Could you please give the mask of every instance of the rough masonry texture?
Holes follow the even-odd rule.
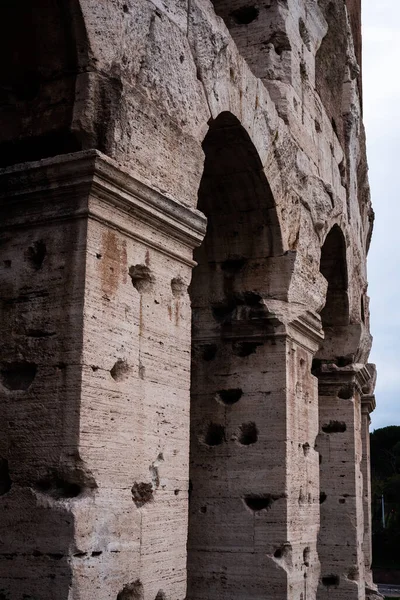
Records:
[[[375,369],[367,363],[371,343],[365,262],[374,221],[369,194],[362,113],[360,1],[353,0],[30,0],[23,4],[7,0],[1,2],[0,189],[0,600],[363,600],[372,594],[368,415],[374,407]]]

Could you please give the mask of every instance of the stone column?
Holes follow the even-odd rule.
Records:
[[[374,392],[376,377],[376,366],[368,363],[367,367],[370,374],[370,380],[363,389],[364,393],[361,398],[361,403],[362,421],[361,426],[363,453],[361,466],[363,478],[363,495],[364,517],[364,542],[363,546],[365,566],[365,577],[366,587],[375,592],[377,588],[373,582],[372,568],[372,524],[371,503],[372,499],[371,492],[371,476],[370,453],[370,436],[369,429],[371,420],[370,415],[376,407]]]
[[[295,600],[315,597],[318,580],[319,566],[316,548],[319,517],[318,453],[313,448],[318,429],[317,381],[311,374],[312,359],[321,341],[320,320],[309,313],[299,316],[294,315],[295,307],[287,303],[260,299],[256,306],[239,306],[218,330],[200,328],[203,337],[197,337],[194,328],[194,352],[192,390],[191,471],[192,484],[188,554],[189,585],[188,594],[189,600],[202,599]]]
[[[317,442],[317,447],[320,454],[320,513],[321,523],[318,542],[318,551],[321,564],[321,577],[317,596],[318,600],[363,600],[365,596],[365,584],[363,546],[364,532],[363,480],[361,469],[361,462],[363,454],[361,423],[361,391],[369,378],[368,370],[363,365],[351,365],[344,367],[338,367],[331,363],[323,363],[318,371],[319,387],[319,415],[320,429]]]
[[[185,598],[186,588],[186,565],[191,319],[187,288],[191,276],[193,247],[199,244],[205,232],[205,219],[196,211],[185,207],[140,183],[98,152],[93,151],[12,167],[1,172],[0,287],[1,291],[0,382],[0,597],[10,599],[81,600]]]

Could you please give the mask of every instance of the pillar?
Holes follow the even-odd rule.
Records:
[[[198,322],[194,329],[194,351],[192,384],[191,483],[188,558],[189,598],[193,600],[230,599],[296,600],[315,597],[319,572],[319,565],[316,546],[319,518],[318,455],[313,446],[318,429],[317,381],[311,374],[312,359],[321,341],[320,320],[309,313],[293,319],[291,304],[259,298],[257,305],[252,307],[240,306],[219,329],[198,329]]]
[[[318,551],[321,564],[321,577],[317,596],[318,600],[363,600],[365,596],[364,557],[363,553],[364,539],[364,521],[363,480],[361,466],[363,454],[361,418],[361,402],[362,388],[370,378],[367,368],[361,365],[349,365],[341,368],[332,363],[325,362],[320,366],[318,374],[319,386],[319,420],[320,428],[317,443],[317,447],[320,454],[320,515],[321,523],[318,542]]]
[[[364,542],[363,546],[365,567],[365,582],[368,590],[376,591],[377,587],[373,582],[372,565],[372,520],[371,505],[372,501],[371,486],[370,440],[370,436],[369,429],[371,421],[370,416],[376,406],[374,391],[376,379],[376,366],[368,363],[367,367],[370,374],[370,380],[363,389],[364,393],[361,398],[361,404],[362,420],[361,427],[363,452],[361,465],[363,478],[363,495],[364,517]]]
[[[186,567],[191,319],[187,288],[191,276],[193,247],[199,244],[206,228],[203,215],[147,187],[95,150],[7,168],[1,172],[1,215],[0,458],[1,462],[0,531],[0,596],[14,600],[77,600],[184,598],[186,593]]]

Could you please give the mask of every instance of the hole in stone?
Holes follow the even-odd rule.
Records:
[[[306,442],[306,443],[302,445],[304,456],[306,456],[308,455],[310,450],[310,446],[309,443]]]
[[[5,362],[1,364],[0,371],[0,381],[4,387],[10,390],[17,390],[26,391],[31,385],[37,373],[37,364],[24,361],[15,361],[10,363]]]
[[[129,8],[126,3],[125,5],[124,3],[123,7],[123,11],[124,13],[128,13],[129,12]]]
[[[303,562],[307,567],[309,566],[310,556],[310,547],[305,547],[303,551]]]
[[[74,553],[73,556],[78,558],[82,558],[86,556],[87,556],[87,552],[76,552],[78,553]]]
[[[131,278],[132,283],[135,288],[140,293],[146,292],[150,290],[155,280],[149,268],[146,265],[138,264],[129,268],[129,274]]]
[[[216,400],[221,403],[227,405],[232,405],[239,401],[243,394],[242,390],[238,388],[234,388],[236,389],[221,390],[217,392],[216,396]]]
[[[27,337],[38,338],[45,338],[52,337],[56,335],[56,332],[37,329],[30,329],[26,332]]]
[[[82,487],[79,483],[65,479],[55,474],[55,475],[39,480],[35,486],[37,490],[56,499],[69,499],[78,497],[83,492]]]
[[[122,381],[128,378],[130,372],[130,368],[127,362],[122,359],[118,359],[110,371],[110,373],[113,379],[118,382]]]
[[[185,282],[180,278],[173,278],[171,281],[171,287],[172,293],[174,297],[180,297],[185,296],[185,295],[187,291],[187,286]]]
[[[263,345],[262,342],[234,342],[232,345],[232,351],[234,355],[241,357],[246,357],[256,352],[258,347]]]
[[[351,365],[353,362],[353,358],[348,356],[349,357],[343,356],[338,356],[340,357],[336,357],[336,365],[341,368]]]
[[[258,512],[262,510],[266,510],[269,509],[277,498],[270,494],[264,495],[249,495],[244,498],[244,501],[247,507],[251,509],[254,512]]]
[[[229,301],[223,302],[212,305],[212,312],[213,316],[216,321],[221,323],[231,315],[236,308],[236,304],[231,300]]]
[[[319,498],[320,504],[322,504],[326,501],[327,497],[327,494],[325,492],[321,492]]]
[[[255,422],[249,422],[241,425],[240,430],[239,443],[243,445],[250,445],[256,443],[258,438],[258,431]]]
[[[340,582],[340,577],[337,575],[332,574],[322,578],[322,582],[324,586],[329,587],[338,586]]]
[[[101,555],[102,553],[102,551],[93,551],[91,554],[92,557],[96,557]]]
[[[346,423],[338,421],[331,421],[327,424],[322,425],[322,431],[325,433],[341,433],[345,432],[347,428]]]
[[[207,512],[207,506],[204,506],[200,507],[200,512],[204,514]]]
[[[217,353],[218,348],[216,344],[207,344],[202,347],[202,356],[205,361],[210,361],[214,359]]]
[[[353,396],[353,387],[350,385],[349,385],[341,388],[338,392],[338,398],[341,399],[347,400],[352,398]]]
[[[11,268],[11,264],[12,264],[11,260],[4,260],[3,263],[4,267],[7,268]]]
[[[151,483],[147,483],[141,482],[139,483],[135,482],[132,487],[131,490],[133,500],[137,507],[140,508],[153,500],[153,488]]]
[[[118,595],[116,600],[143,600],[144,596],[144,590],[141,582],[138,578],[136,581],[125,585]]]
[[[96,253],[96,257],[97,259],[101,259],[102,258],[102,254],[100,253]]]
[[[156,596],[155,600],[166,600],[166,594],[161,590],[159,590]]]
[[[236,23],[240,25],[247,25],[254,21],[258,17],[259,13],[259,9],[254,6],[245,6],[239,8],[235,10],[230,13]]]
[[[9,470],[8,462],[5,458],[0,458],[0,496],[7,494],[10,490],[12,485],[12,481],[10,477]]]
[[[44,260],[46,256],[47,250],[45,242],[40,240],[33,243],[33,245],[29,247],[26,253],[26,257],[27,259],[35,270],[39,270],[42,266]]]
[[[321,132],[321,126],[318,120],[315,120],[315,129],[318,133]]]
[[[180,491],[179,489],[175,489],[174,492],[175,496],[178,496]]]
[[[274,554],[274,558],[281,559],[289,556],[292,550],[292,546],[289,542],[285,542],[284,544],[275,550]]]
[[[207,430],[204,440],[205,444],[209,446],[215,446],[220,445],[224,442],[225,434],[225,430],[223,426],[215,423],[210,423]]]
[[[247,262],[247,259],[243,257],[240,258],[234,258],[228,259],[221,263],[221,268],[227,276],[232,276],[241,271]]]
[[[345,498],[340,498],[339,501],[340,504],[345,504],[346,502]]]

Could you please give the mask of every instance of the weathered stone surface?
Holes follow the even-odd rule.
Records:
[[[367,363],[371,343],[365,262],[374,222],[368,185],[361,103],[360,5],[358,1],[246,0],[64,0],[28,2],[24,15],[7,1],[0,8],[3,84],[0,106],[1,195],[0,270],[0,600],[129,600],[262,600],[363,599],[372,589],[371,564],[368,414],[374,407],[374,370]]]

